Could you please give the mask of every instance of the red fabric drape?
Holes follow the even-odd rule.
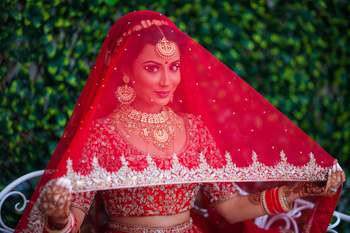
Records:
[[[263,184],[259,181],[317,181],[326,180],[327,171],[336,161],[286,117],[232,71],[201,46],[177,28],[171,20],[159,13],[148,11],[139,11],[125,15],[116,22],[109,31],[70,119],[42,178],[25,211],[16,232],[31,232],[42,227],[42,217],[38,208],[38,198],[45,185],[51,180],[61,177],[69,178],[72,182],[74,191],[81,191],[179,183],[204,182],[233,182],[250,181],[254,190]],[[213,159],[204,154],[199,166],[187,167],[179,162],[178,167],[171,166],[167,169],[152,168],[158,175],[149,180],[151,164],[145,169],[130,168],[122,156],[118,156],[111,167],[103,164],[110,164],[108,156],[99,161],[85,162],[83,149],[88,137],[90,128],[95,121],[111,114],[118,105],[114,92],[118,86],[123,85],[122,77],[125,71],[130,68],[131,61],[137,57],[144,44],[157,42],[163,37],[158,27],[163,31],[167,39],[175,42],[181,52],[181,82],[170,105],[175,112],[193,114],[201,118],[211,133],[222,154]],[[317,205],[308,219],[312,232],[323,232],[336,205],[337,197],[328,198],[313,198]],[[131,173],[135,175],[135,180],[131,182],[121,179]],[[319,216],[326,221],[321,223],[315,216]],[[172,174],[173,179],[167,179],[168,172]]]

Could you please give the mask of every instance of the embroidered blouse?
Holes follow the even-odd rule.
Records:
[[[198,190],[202,187],[204,195],[212,206],[237,195],[238,191],[236,187],[233,183],[208,183],[204,184],[196,183],[189,184],[176,184],[152,186],[96,191],[73,193],[73,199],[71,205],[81,209],[87,214],[96,193],[100,191],[108,215],[122,217],[165,215],[173,215],[190,210],[193,206]],[[139,162],[145,159],[144,153],[129,144],[117,130],[110,118],[105,118],[96,121],[93,128],[91,129],[89,138],[84,148],[82,157],[88,159],[94,156],[98,158],[105,156],[111,157],[109,165],[111,169],[119,166],[114,158],[118,153],[122,153],[128,161],[131,167],[134,160]],[[178,153],[178,157],[181,162],[195,167],[198,163],[198,153],[202,153],[206,154],[206,158],[214,162],[216,156],[221,156],[212,137],[208,129],[199,118],[187,113],[183,118],[184,119],[187,136],[186,143],[182,150]],[[159,158],[152,156],[157,166],[164,169],[172,164],[171,158]],[[88,171],[93,168],[87,167],[82,167],[87,163],[82,163],[81,171]]]

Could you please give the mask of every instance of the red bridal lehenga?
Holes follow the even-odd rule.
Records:
[[[117,216],[148,216],[177,214],[193,208],[195,198],[200,189],[206,203],[214,205],[238,194],[236,185],[245,186],[250,190],[267,189],[282,182],[301,181],[326,181],[328,169],[337,162],[288,119],[232,71],[201,46],[178,29],[170,19],[158,13],[147,11],[138,11],[126,15],[119,19],[109,31],[77,104],[45,172],[28,205],[15,232],[42,232],[44,217],[38,207],[40,195],[45,186],[60,177],[68,178],[72,183],[74,192],[72,205],[81,209],[88,215],[99,213],[99,209],[89,210],[92,200],[101,197],[106,206],[106,215]],[[169,156],[163,156],[140,150],[123,135],[116,126],[117,121],[123,120],[123,112],[128,111],[120,106],[115,95],[116,88],[123,85],[123,68],[131,61],[127,58],[139,53],[139,46],[151,40],[160,40],[164,37],[176,43],[180,51],[181,69],[181,82],[173,96],[173,100],[164,111],[167,117],[181,116],[186,134],[186,142],[181,150],[175,151]],[[309,199],[316,204],[312,211],[306,211],[300,220],[299,227],[305,232],[325,232],[339,196],[340,189],[337,194],[331,197],[315,197]],[[209,232],[209,224],[217,224],[215,213],[199,223],[200,227],[192,224],[192,220],[174,228],[173,232]],[[111,222],[107,224],[110,232],[128,230],[128,226]],[[228,224],[222,224],[218,229],[233,232],[232,227]],[[167,147],[172,148],[171,139]],[[172,127],[177,127],[174,120]],[[142,136],[148,138],[147,132]]]

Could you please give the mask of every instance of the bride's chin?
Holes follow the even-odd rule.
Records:
[[[170,103],[170,99],[161,99],[157,101],[157,104],[161,106],[162,107],[166,106]]]

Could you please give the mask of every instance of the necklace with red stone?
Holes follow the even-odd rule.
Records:
[[[138,129],[140,129],[140,133],[139,136],[146,142],[154,145],[158,149],[162,151],[168,150],[173,144],[174,140],[176,137],[176,128],[181,131],[183,128],[182,122],[173,111],[170,107],[163,107],[161,112],[156,114],[151,113],[147,113],[135,110],[132,106],[128,105],[123,105],[116,109],[112,117],[115,123],[124,122],[123,127],[129,136],[132,136],[134,132]]]

